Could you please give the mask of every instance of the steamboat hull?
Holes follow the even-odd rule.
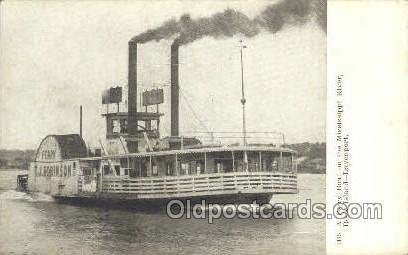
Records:
[[[190,209],[195,205],[204,205],[214,204],[221,205],[232,204],[236,205],[241,204],[251,204],[255,202],[260,205],[269,203],[273,194],[246,194],[238,193],[236,194],[216,195],[212,195],[196,197],[163,198],[149,199],[137,199],[119,195],[115,196],[97,195],[91,196],[75,196],[71,197],[63,196],[54,196],[55,200],[60,203],[70,204],[82,206],[93,206],[105,208],[123,208],[134,209],[140,211],[161,211],[165,210],[171,201],[177,200],[182,202],[185,207],[190,207]]]
[[[185,205],[193,206],[196,204],[216,204],[220,205],[231,204],[251,204],[255,202],[261,205],[269,202],[274,194],[292,194],[297,193],[297,176],[289,173],[251,173],[236,173],[210,174],[199,176],[158,177],[154,178],[133,179],[107,178],[103,180],[102,188],[102,192],[91,192],[83,191],[86,187],[82,185],[78,186],[81,191],[79,194],[67,195],[69,194],[50,194],[59,202],[83,205],[89,205],[107,207],[123,207],[134,208],[140,210],[148,210],[166,207],[169,202],[173,200],[179,200]],[[85,178],[78,178],[80,184]]]

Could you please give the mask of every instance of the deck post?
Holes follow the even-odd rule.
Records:
[[[152,169],[152,157],[150,154],[149,159],[149,168],[150,176],[153,176]]]
[[[204,154],[204,173],[207,173],[207,155],[205,151]]]
[[[178,163],[178,156],[176,152],[175,154],[175,164],[176,176],[180,175],[179,174]]]
[[[293,154],[291,154],[291,167],[292,173],[294,171],[293,158]]]
[[[140,157],[139,164],[139,177],[142,177],[142,170],[141,172],[142,168],[142,161]]]
[[[245,150],[243,155],[243,159],[244,167],[245,172],[248,172],[249,168],[248,164],[248,160],[247,151]]]
[[[283,172],[283,158],[282,151],[280,151],[280,160],[279,165],[280,165],[278,169],[278,171]]]
[[[99,192],[103,192],[103,181],[104,173],[103,164],[100,164],[100,173],[101,171],[100,178],[100,188]],[[80,168],[80,166],[78,163],[78,168]],[[81,179],[82,184],[83,184],[82,180],[82,176]]]
[[[230,151],[232,152],[232,165],[233,169],[232,169],[234,173],[235,171],[235,162],[234,151]]]
[[[263,152],[259,151],[259,171],[262,172],[262,158],[261,153]]]

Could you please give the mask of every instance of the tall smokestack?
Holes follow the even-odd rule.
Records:
[[[179,40],[177,39],[172,43],[171,48],[171,136],[179,136],[179,76]]]
[[[127,142],[128,147],[128,151],[132,153],[137,151],[137,141],[131,141],[137,134],[138,129],[137,124],[137,42],[131,40],[129,43],[129,51],[128,74],[128,134],[130,139]]]

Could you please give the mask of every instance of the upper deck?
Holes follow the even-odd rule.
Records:
[[[262,146],[258,145],[254,146],[249,145],[247,146],[204,146],[200,148],[189,148],[173,150],[154,151],[148,152],[128,153],[126,154],[110,155],[95,157],[83,157],[78,159],[82,161],[90,161],[106,159],[111,159],[130,158],[134,157],[138,158],[143,157],[152,157],[173,155],[194,154],[199,154],[217,152],[231,152],[231,153],[240,151],[255,152],[268,152],[285,153],[289,153],[295,155],[296,151],[288,148],[280,147],[268,146],[266,145]]]

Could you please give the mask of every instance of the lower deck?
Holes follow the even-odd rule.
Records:
[[[158,199],[233,195],[240,194],[251,194],[255,195],[270,194],[290,194],[297,193],[297,185],[296,164],[294,160],[294,151],[282,148],[270,148],[246,147],[245,150],[241,148],[223,148],[197,149],[142,153],[95,158],[85,158],[73,159],[51,162],[34,162],[30,168],[29,189],[61,197],[94,197],[120,199]]]
[[[236,172],[234,173],[225,173],[205,174],[197,176],[177,176],[157,177],[135,178],[106,177],[102,179],[97,178],[85,184],[84,176],[78,179],[78,193],[85,196],[94,193],[107,194],[111,197],[134,199],[142,199],[190,197],[217,195],[217,196],[231,194],[260,194],[264,193],[273,194],[284,194],[297,193],[297,178],[295,174],[291,173],[250,172]],[[84,189],[84,185],[89,185],[93,188]]]

